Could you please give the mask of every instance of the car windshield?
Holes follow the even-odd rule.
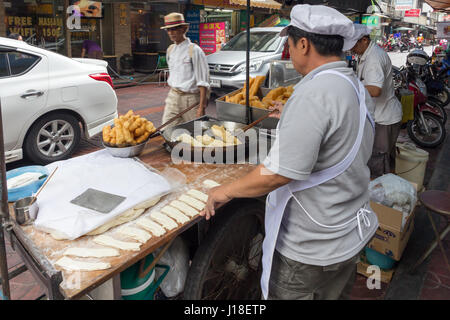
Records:
[[[271,52],[275,51],[278,47],[282,38],[279,36],[279,32],[271,32],[268,31],[264,32],[250,32],[250,51],[263,52]],[[224,51],[246,51],[247,41],[246,32],[242,32],[233,38],[227,43],[224,46],[221,50]]]

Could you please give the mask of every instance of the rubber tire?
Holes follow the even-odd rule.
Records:
[[[25,140],[24,145],[24,151],[26,156],[35,163],[45,165],[55,161],[63,160],[69,158],[77,148],[79,144],[81,136],[81,130],[80,125],[78,119],[71,115],[67,113],[61,112],[56,112],[45,116],[41,118],[31,126]],[[63,154],[57,157],[48,157],[40,153],[35,143],[39,130],[48,122],[54,120],[63,120],[69,123],[73,127],[74,133],[74,140],[70,148]]]
[[[206,275],[208,271],[212,256],[225,237],[229,236],[229,231],[235,223],[239,223],[242,219],[242,217],[250,213],[254,214],[258,214],[262,225],[262,232],[264,232],[264,227],[263,218],[265,209],[263,204],[259,209],[253,202],[249,205],[240,206],[233,212],[229,212],[233,210],[225,210],[216,215],[214,223],[198,248],[193,259],[187,276],[183,295],[185,300],[201,300],[203,291],[202,280]],[[256,299],[260,299],[260,296]]]
[[[441,126],[442,134],[439,140],[433,143],[425,143],[418,139],[414,134],[412,130],[412,126],[415,121],[417,121],[416,119],[411,121],[408,121],[407,126],[407,131],[410,138],[418,145],[425,148],[433,148],[439,146],[444,140],[446,136],[446,132],[445,127],[440,118],[428,112],[424,112],[424,118],[428,118],[426,117],[433,118]]]
[[[441,101],[435,98],[427,100],[429,101],[427,102],[434,107],[440,109],[440,113],[444,116],[441,119],[441,120],[445,127],[445,125],[447,121],[448,116],[443,104],[442,103]]]

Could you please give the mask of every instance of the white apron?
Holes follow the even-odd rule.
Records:
[[[313,219],[303,207],[293,193],[314,187],[326,182],[336,177],[349,168],[358,153],[363,136],[366,116],[369,119],[374,130],[375,125],[373,120],[366,107],[364,86],[358,79],[359,91],[350,78],[341,73],[334,70],[325,70],[315,75],[328,74],[334,74],[339,76],[350,82],[355,90],[358,97],[360,110],[359,128],[356,140],[350,152],[342,161],[331,167],[323,170],[311,173],[310,177],[306,180],[295,180],[269,193],[266,202],[265,225],[265,238],[263,242],[263,254],[262,259],[263,269],[261,281],[261,287],[264,298],[267,299],[269,281],[272,264],[273,256],[283,215],[287,204],[291,197],[299,204],[311,220],[322,227],[331,228],[338,228],[346,225],[352,222],[356,219],[358,224],[358,230],[361,240],[363,240],[361,225],[361,219],[367,227],[370,227],[370,222],[365,214],[371,212],[364,208],[359,209],[355,217],[345,223],[338,226],[328,226],[321,224]]]

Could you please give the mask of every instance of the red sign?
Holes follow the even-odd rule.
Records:
[[[412,9],[405,11],[405,17],[419,17],[421,13],[421,9]]]
[[[225,22],[217,22],[213,23],[200,23],[200,46],[206,54],[213,53],[220,50],[223,43],[226,43]]]

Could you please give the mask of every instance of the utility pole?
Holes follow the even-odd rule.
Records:
[[[63,25],[65,32],[65,44],[66,54],[68,57],[72,57],[71,38],[71,33],[68,27],[67,26],[67,20],[69,16],[69,15],[67,12],[67,10],[69,6],[69,0],[65,0],[64,5],[64,11],[63,16],[66,18],[63,24]]]

